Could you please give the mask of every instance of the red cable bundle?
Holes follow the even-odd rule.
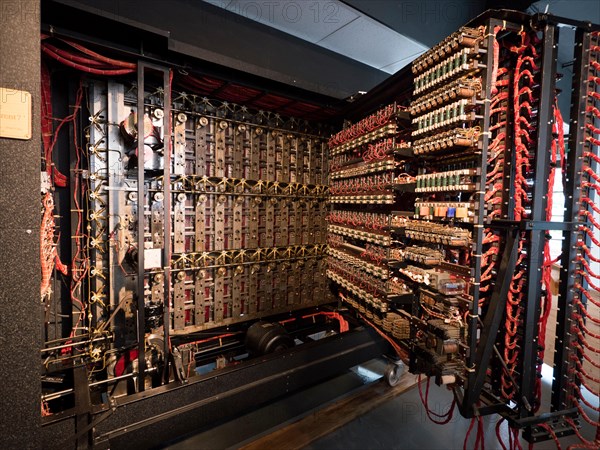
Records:
[[[52,154],[57,137],[60,130],[65,123],[75,119],[75,114],[79,111],[75,110],[73,115],[63,119],[54,133],[52,121],[54,120],[52,114],[51,89],[51,82],[50,73],[47,66],[42,63],[41,68],[41,121],[42,141],[44,152],[44,157],[46,165],[46,171],[53,181],[53,184],[59,187],[67,187],[67,177],[58,171],[53,163]]]
[[[496,37],[498,32],[501,31],[503,27],[499,26],[495,26],[493,32],[494,39],[493,44],[493,60],[492,77],[490,87],[490,91],[493,96],[498,92],[497,85],[498,72],[499,56],[499,43]]]
[[[129,74],[136,71],[137,65],[135,64],[107,57],[91,50],[81,45],[66,39],[58,39],[62,42],[68,45],[79,52],[79,53],[64,49],[59,48],[43,40],[41,47],[42,51],[48,56],[65,65],[80,71],[97,75],[108,76],[115,76]]]
[[[419,395],[422,403],[425,408],[426,413],[428,417],[432,422],[436,424],[443,425],[449,423],[453,416],[455,408],[456,403],[456,399],[454,397],[448,411],[444,414],[439,414],[435,412],[431,411],[429,406],[428,397],[430,385],[430,377],[427,377],[427,380],[425,396],[423,396],[421,385],[421,374],[419,374],[417,383],[418,387]]]
[[[593,316],[588,312],[585,306],[577,297],[574,301],[574,304],[579,307],[584,316],[589,320],[598,325],[600,325],[600,319]],[[583,288],[580,284],[575,284],[574,288],[580,291],[586,298],[586,300],[591,302],[600,308],[600,303],[594,300],[589,293],[585,290]]]
[[[505,419],[501,418],[497,423],[495,428],[496,434],[497,439],[503,450],[523,450],[519,440],[519,429],[509,426],[508,427],[509,447],[507,448],[504,444],[500,431],[501,426]]]
[[[575,351],[568,357],[575,365],[569,369],[570,375],[576,378],[578,382],[596,396],[600,394],[597,386],[593,387],[589,383],[600,384],[600,379],[585,370],[584,363],[590,363],[594,375],[600,367],[598,359],[600,348],[591,343],[587,338],[600,339],[600,333],[590,330],[590,326],[600,326],[600,320],[587,310],[588,303],[600,308],[600,301],[596,300],[588,290],[581,283],[576,281],[573,288],[581,295],[582,299],[575,297],[573,301],[574,310],[572,314],[572,325],[570,330],[575,339],[571,342],[571,346]],[[591,419],[581,405],[581,402],[596,412],[600,411],[600,408],[595,406],[585,399],[577,382],[570,382],[574,395],[567,396],[578,410],[580,416],[588,423],[596,428],[595,438],[593,442],[586,439],[580,433],[576,424],[568,418],[568,422],[582,442],[568,448],[600,448],[600,422]],[[594,272],[588,261],[600,262],[600,258],[595,257],[591,249],[586,245],[585,240],[580,240],[575,244],[583,252],[577,256],[574,262],[580,267],[573,272],[578,280],[587,282],[588,287],[600,293],[600,286],[595,283],[593,279],[600,279],[600,274]],[[578,230],[586,235],[596,247],[600,246],[600,242],[593,232],[600,229],[600,223],[594,218],[594,213],[600,214],[600,209],[584,191],[581,196],[579,216],[586,219],[586,223],[579,226]],[[592,168],[594,162],[600,163],[600,159],[593,147],[600,145],[600,140],[589,135],[584,139],[591,144],[590,150],[583,152],[584,163],[581,174],[580,186],[585,189],[594,189],[599,192],[596,182],[600,182],[600,177]],[[593,135],[600,135],[600,129],[595,126],[593,121],[600,117],[600,110],[592,104],[600,99],[600,95],[593,86],[588,92],[588,97],[593,103],[586,106],[587,114],[585,128],[587,132]],[[587,80],[591,83],[600,83],[600,78],[590,75]],[[592,60],[590,64],[592,69],[599,70],[600,64],[596,61]],[[584,297],[587,304],[581,302]]]
[[[337,320],[339,323],[340,334],[349,331],[349,325],[343,316],[336,312],[321,311],[323,312],[320,312],[308,315],[302,317],[303,319],[319,315],[323,315],[329,318]]]
[[[61,188],[67,185],[67,177],[59,172],[53,165],[53,151],[58,141],[57,137],[64,125],[75,122],[79,113],[83,95],[83,90],[81,84],[78,90],[76,100],[72,114],[62,119],[52,133],[52,112],[50,78],[50,74],[45,64],[42,64],[41,75],[41,119],[42,140],[47,172],[52,175],[53,183]],[[92,58],[87,58],[69,51],[60,49],[46,42],[43,35],[41,48],[44,53],[61,63],[81,71],[101,75],[118,75],[134,72],[137,65],[107,58],[73,42],[66,40],[61,41]],[[54,235],[53,202],[49,201],[48,193],[44,203],[45,210],[41,233],[42,271],[42,281],[41,288],[42,296],[48,295],[50,278],[55,263],[57,268],[64,274],[68,273],[67,266],[61,263],[54,245]],[[71,282],[71,299],[83,309],[83,302],[75,297],[75,289],[88,271],[83,268],[79,277],[73,276]],[[74,269],[81,251],[80,239],[76,239],[77,249],[72,263]],[[76,236],[80,235],[83,217],[79,212],[79,217]],[[76,130],[73,137],[79,160],[79,154]],[[82,319],[83,315],[79,313],[79,318],[73,329],[77,328]],[[79,190],[78,184],[74,189],[74,196],[78,196]],[[49,252],[48,247],[54,249]],[[51,223],[47,216],[52,218]],[[81,210],[77,205],[76,210]]]
[[[525,212],[524,203],[527,202],[527,181],[523,171],[529,169],[529,152],[523,140],[524,137],[528,144],[531,140],[529,136],[529,130],[531,127],[528,120],[521,113],[522,104],[526,106],[533,101],[533,96],[530,88],[534,81],[534,75],[531,71],[537,68],[533,59],[536,55],[536,51],[534,47],[531,43],[531,39],[528,33],[521,31],[521,46],[518,47],[514,46],[510,47],[510,51],[518,54],[514,72],[513,85],[515,152],[516,161],[515,188],[515,202],[514,219],[518,221],[521,220]],[[522,103],[520,98],[524,93],[528,93],[530,101],[526,103]],[[529,63],[531,70],[527,69],[521,70],[523,63]],[[527,86],[520,85],[523,79],[526,79]],[[532,55],[526,55],[527,50]]]
[[[504,338],[504,357],[509,373],[503,371],[501,377],[501,392],[508,400],[514,397],[515,389],[509,375],[513,375],[516,368],[518,354],[518,330],[522,309],[521,305],[524,299],[523,285],[525,284],[524,271],[520,270],[513,275],[510,286],[506,306],[506,332]],[[525,255],[523,252],[523,246],[524,242],[522,238],[519,241],[519,256],[516,266],[517,268],[524,261]]]
[[[476,439],[472,448],[473,450],[477,450],[479,449],[484,450],[485,446],[484,445],[485,435],[483,425],[483,418],[480,416],[476,416],[471,419],[469,427],[467,432],[465,438],[463,445],[463,450],[467,450],[468,439],[473,428],[476,422],[477,424],[477,428]]]
[[[47,192],[42,200],[42,204],[44,212],[41,220],[40,237],[41,282],[40,285],[40,294],[42,299],[50,295],[51,283],[51,276],[55,266],[64,275],[68,274],[68,267],[62,263],[59,258],[54,241],[54,237],[55,225],[53,211],[54,213],[54,201],[51,193]]]
[[[83,90],[80,84],[72,114],[62,119],[54,131],[52,133],[52,121],[57,120],[52,117],[51,93],[50,86],[50,74],[47,68],[43,63],[41,70],[41,117],[42,141],[47,172],[51,177],[54,185],[61,187],[67,186],[67,178],[56,169],[53,164],[53,153],[58,140],[58,136],[63,126],[70,123],[74,124],[79,113],[83,95]],[[55,266],[64,275],[68,275],[68,268],[59,258],[55,243],[54,201],[51,192],[47,192],[42,202],[43,210],[40,233],[41,277],[41,296],[46,298],[50,293],[50,281]],[[76,127],[73,127],[74,131],[73,139],[75,148],[78,148]]]

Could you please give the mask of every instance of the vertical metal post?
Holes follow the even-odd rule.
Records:
[[[472,409],[478,400],[485,381],[488,366],[494,347],[506,303],[511,277],[515,270],[518,254],[518,230],[507,230],[506,235],[506,247],[503,253],[498,272],[498,280],[505,280],[502,282],[496,283],[490,300],[488,310],[484,319],[480,340],[480,345],[472,351],[477,353],[474,356],[475,370],[470,372],[463,403],[460,405],[462,414],[466,416],[472,416]]]
[[[489,141],[489,133],[483,133],[481,153],[481,172],[478,190],[477,213],[478,221],[474,226],[474,240],[473,244],[474,268],[473,297],[469,319],[468,330],[469,328],[469,343],[470,351],[467,360],[467,367],[473,369],[478,340],[477,331],[479,312],[479,307],[481,272],[481,257],[482,253],[484,228],[483,215],[485,208],[485,188],[487,173],[487,160]],[[495,38],[492,33],[488,33],[487,40],[486,66],[485,81],[484,85],[486,90],[483,112],[483,130],[488,132],[490,125],[490,115],[491,93],[488,86],[491,86],[493,61],[494,56],[492,51]],[[490,20],[488,24],[488,29],[493,30],[495,24],[495,20]],[[469,383],[473,382],[473,373],[470,371]]]
[[[171,234],[171,185],[171,160],[172,136],[170,70],[160,66],[139,61],[138,66],[137,126],[138,140],[137,148],[138,158],[138,170],[137,174],[138,190],[138,281],[137,285],[138,295],[137,328],[138,348],[138,391],[144,391],[145,353],[145,321],[144,300],[145,278],[144,255],[145,233],[145,184],[144,131],[144,106],[145,74],[147,70],[162,73],[163,90],[164,94],[163,101],[164,120],[163,125],[164,152],[163,159],[163,176],[164,212],[165,216],[163,220],[164,236],[162,259],[164,274],[164,298],[163,302],[164,314],[164,350],[165,360],[169,361],[170,284]],[[164,379],[168,382],[168,362],[165,367]]]
[[[566,172],[565,201],[565,220],[576,224],[579,220],[578,213],[580,206],[581,190],[578,182],[582,167],[582,156],[585,140],[585,121],[587,97],[586,91],[589,62],[589,51],[591,39],[591,34],[578,28],[575,39],[575,57],[570,120],[570,128],[566,166],[562,169]],[[577,255],[576,243],[578,239],[578,230],[575,228],[565,233],[562,248],[561,269],[557,307],[557,319],[554,364],[554,377],[552,385],[551,407],[553,411],[563,410],[568,407],[566,400],[566,386],[568,379],[569,357],[573,349],[569,345],[571,341],[570,333],[572,305],[575,293],[574,288],[575,279],[572,275],[576,269],[574,261]]]
[[[138,249],[137,260],[137,328],[138,350],[138,391],[143,391],[145,387],[144,379],[145,369],[145,312],[144,305],[145,276],[144,257],[145,235],[145,205],[144,136],[144,114],[145,66],[141,61],[138,63],[137,84],[137,135],[138,139],[137,144],[137,157],[138,161],[137,174],[137,196],[138,200],[137,211],[137,245]],[[169,238],[165,235],[165,239]]]
[[[170,272],[171,252],[171,163],[172,137],[171,88],[170,69],[163,69],[164,97],[164,158],[163,162],[164,170],[163,184],[164,204],[164,218],[163,222],[164,226],[163,258],[164,280],[163,323],[164,337],[165,372],[163,377],[165,382],[168,382],[169,372],[169,356],[170,348],[169,343],[170,321],[170,310],[171,276]]]
[[[545,24],[543,34],[543,44],[541,70],[540,96],[538,114],[538,132],[535,156],[535,176],[533,188],[532,209],[530,218],[534,223],[546,221],[546,209],[548,192],[553,186],[548,186],[549,158],[552,140],[553,108],[555,96],[557,47],[558,30],[556,26],[551,24]],[[533,405],[537,373],[536,369],[538,354],[538,333],[540,313],[543,259],[547,230],[535,228],[529,232],[528,269],[527,294],[524,321],[524,330],[522,348],[522,373],[520,386],[522,395]],[[521,417],[527,416],[532,413],[527,408],[521,408]]]
[[[89,428],[91,407],[90,390],[88,384],[88,374],[85,366],[79,366],[73,369],[74,394],[76,409],[76,415],[75,419],[77,435],[76,442],[76,448],[80,450],[89,449],[91,434],[84,431]]]

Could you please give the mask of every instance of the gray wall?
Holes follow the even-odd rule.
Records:
[[[0,423],[0,448],[39,448],[40,418],[40,359],[41,337],[39,231],[40,221],[40,49],[39,0],[0,0],[0,86],[11,89],[27,90],[32,94],[33,112],[32,139],[25,141],[0,138],[0,397],[2,404]]]

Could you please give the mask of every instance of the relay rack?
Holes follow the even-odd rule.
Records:
[[[355,307],[363,317],[381,327],[385,323],[394,323],[397,336],[408,337],[408,321],[404,317],[392,312],[389,307],[391,300],[396,297],[398,291],[390,277],[387,265],[393,240],[389,220],[390,206],[398,204],[398,187],[412,185],[412,177],[401,185],[397,184],[398,177],[405,176],[411,165],[411,152],[408,140],[408,115],[406,109],[394,103],[387,106],[332,136],[329,142],[329,151],[331,155],[329,200],[330,204],[328,234],[329,253],[327,274],[329,278],[351,295],[346,296],[341,292],[341,298]]]
[[[482,432],[481,415],[497,413],[507,420],[513,438],[523,429],[523,437],[531,442],[557,438],[575,433],[585,448],[598,448],[598,407],[585,396],[598,399],[598,300],[597,271],[591,265],[598,262],[598,154],[598,99],[598,33],[587,24],[567,22],[578,29],[575,43],[577,68],[568,145],[558,104],[556,56],[559,18],[491,13],[456,32],[412,62],[413,96],[402,100],[411,116],[410,162],[398,180],[398,189],[411,192],[413,205],[406,213],[395,197],[388,227],[379,228],[381,233],[389,233],[382,265],[387,262],[387,291],[378,290],[374,298],[357,296],[348,280],[335,276],[343,300],[389,337],[398,356],[409,361],[409,369],[448,386],[455,398],[449,411],[442,415],[427,411],[434,422],[450,422],[455,405]],[[561,176],[566,198],[564,222],[552,222],[553,185]],[[542,399],[542,362],[552,363],[555,372],[551,399]],[[564,230],[563,257],[550,256],[550,230]],[[403,338],[389,331],[389,318],[398,316],[411,324]],[[547,328],[556,332],[556,355],[544,358]],[[562,257],[558,298],[552,295],[552,266]],[[582,435],[582,422],[597,431],[592,438]],[[400,294],[401,302],[383,302],[384,295]],[[549,320],[553,302],[558,302],[556,324]],[[366,279],[354,270],[352,280]],[[330,150],[338,150],[335,139]]]

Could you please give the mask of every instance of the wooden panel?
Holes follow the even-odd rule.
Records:
[[[215,235],[214,244],[214,250],[224,250],[225,219],[225,204],[227,200],[227,197],[221,194],[216,201],[214,212],[214,237]]]
[[[173,170],[173,174],[185,174],[185,154],[186,144],[185,133],[187,117],[184,113],[180,113],[175,116],[174,125],[174,147]]]
[[[195,222],[195,252],[201,252],[205,250],[205,208],[206,196],[202,194],[203,195],[198,196],[198,200],[196,205]]]
[[[290,159],[291,145],[292,135],[283,135],[282,133],[281,144],[282,148],[281,153],[281,158],[280,162],[281,166],[281,177],[280,181],[286,183],[290,183]]]
[[[222,268],[215,270],[214,285],[214,321],[218,323],[222,321],[224,317],[224,282],[225,284],[224,278],[226,271]]]
[[[185,208],[186,194],[181,193],[176,196],[173,209],[174,214],[173,219],[173,232],[174,236],[173,249],[174,253],[182,253],[186,251],[185,246]]]
[[[173,313],[173,330],[180,330],[184,328],[185,324],[185,272],[181,271],[176,273],[174,278]]]
[[[194,325],[203,325],[205,322],[205,289],[206,285],[205,280],[205,270],[200,270],[195,273],[194,296]]]
[[[260,265],[254,265],[249,268],[248,285],[248,299],[247,314],[255,314],[258,310],[258,295],[259,283]]]
[[[154,200],[151,207],[151,218],[150,227],[152,238],[152,243],[154,248],[162,248],[164,244],[164,212],[163,193],[156,193],[154,196]]]
[[[208,145],[209,147],[207,132],[208,129],[206,125],[202,125],[209,122],[206,118],[199,118],[196,127],[196,135],[195,158],[195,167],[194,174],[201,176],[206,175],[206,156],[209,152]]]
[[[276,144],[276,140],[277,132],[272,132],[267,134],[266,143],[267,146],[266,151],[266,173],[262,178],[268,181],[275,181],[275,172],[276,150],[275,151]]]
[[[257,127],[251,135],[250,150],[250,172],[249,179],[254,180],[260,179],[260,167],[261,149],[262,129]]]
[[[225,141],[226,135],[226,130],[229,126],[227,122],[223,120],[219,120],[216,124],[215,131],[215,171],[214,176],[219,177],[226,177],[225,168],[225,159],[226,145]]]
[[[275,199],[269,199],[265,204],[265,220],[264,237],[264,241],[260,243],[261,247],[269,248],[274,246],[274,237],[275,215]]]

